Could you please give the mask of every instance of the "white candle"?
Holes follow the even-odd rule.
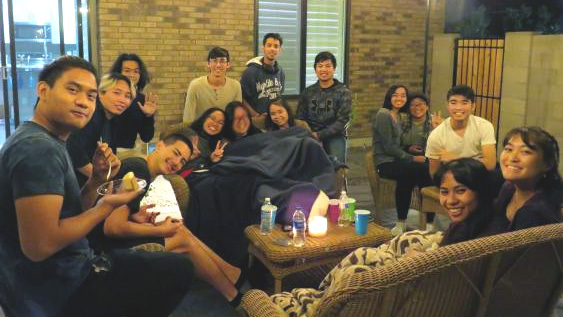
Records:
[[[327,218],[320,216],[314,216],[312,220],[309,221],[309,227],[308,232],[311,237],[322,237],[326,235],[327,233]]]

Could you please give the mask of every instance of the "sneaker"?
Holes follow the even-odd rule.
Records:
[[[394,236],[396,236],[400,235],[404,233],[404,229],[402,225],[398,223],[391,229],[390,233]]]

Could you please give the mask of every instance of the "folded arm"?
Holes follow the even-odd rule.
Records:
[[[483,157],[481,161],[489,171],[494,170],[496,166],[496,151],[495,144],[489,144],[485,145],[482,145],[482,149]]]
[[[104,234],[110,237],[128,238],[152,236],[157,237],[167,237],[173,235],[178,227],[182,225],[181,223],[176,223],[173,227],[169,226],[166,222],[160,225],[155,225],[149,222],[143,223],[134,222],[130,220],[130,209],[125,205],[116,209],[106,220],[104,224]]]

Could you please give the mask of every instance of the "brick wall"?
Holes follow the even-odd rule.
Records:
[[[385,92],[390,85],[401,83],[405,85],[412,91],[421,91],[424,57],[424,45],[426,10],[426,0],[351,0],[351,14],[349,46],[349,85],[354,101],[354,119],[350,132],[352,138],[371,137],[371,126],[370,121],[382,104]],[[430,32],[431,40],[433,34],[442,32],[444,17],[445,0],[432,0]],[[433,49],[430,44],[429,53]]]
[[[122,52],[135,52],[143,58],[155,80],[148,89],[159,93],[160,98],[157,127],[181,121],[185,92],[191,80],[206,73],[206,53],[212,46],[221,45],[231,52],[233,68],[228,75],[238,79],[246,61],[253,56],[254,44],[254,0],[205,0],[195,1],[173,0],[98,0],[98,37],[100,69],[103,73],[108,70],[113,60]],[[424,31],[426,0],[351,0],[349,69],[350,87],[354,100],[355,117],[350,133],[353,138],[371,136],[369,118],[381,105],[386,88],[395,83],[402,83],[415,90],[421,90],[424,47]],[[433,4],[431,34],[442,31],[444,0],[431,0]]]
[[[146,89],[156,91],[160,97],[157,121],[157,129],[163,126],[181,121],[186,90],[190,81],[207,73],[206,62],[208,50],[216,45],[226,48],[230,53],[233,67],[227,75],[238,79],[244,68],[244,63],[253,56],[254,44],[254,0],[200,0],[196,1],[170,0],[98,0],[98,38],[100,73],[107,72],[118,55],[125,52],[136,52],[145,62],[154,79]]]

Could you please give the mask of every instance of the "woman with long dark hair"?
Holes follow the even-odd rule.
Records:
[[[406,221],[411,200],[412,191],[415,186],[424,187],[430,185],[431,182],[425,157],[421,154],[412,155],[401,147],[401,136],[403,132],[401,125],[401,113],[407,112],[406,106],[408,91],[406,87],[401,85],[393,85],[388,90],[385,96],[383,107],[377,112],[372,130],[373,136],[373,149],[374,159],[379,175],[384,178],[396,180],[397,184],[395,191],[395,200],[398,218],[397,222],[391,232],[394,235],[398,235],[406,231]],[[433,220],[432,216],[428,216],[429,224]],[[429,225],[427,229],[431,230],[433,226]]]
[[[295,115],[289,106],[286,100],[281,98],[271,102],[268,106],[267,111],[267,115],[265,118],[265,127],[267,131],[273,131],[286,129],[290,127],[297,126],[302,128],[308,131],[312,131],[309,126],[304,120],[295,119]]]
[[[503,176],[506,181],[501,190],[495,204],[495,223],[492,230],[499,231],[510,231],[559,222],[561,221],[561,206],[563,195],[563,189],[561,176],[558,170],[559,162],[559,146],[555,137],[539,127],[517,127],[508,132],[503,141],[503,148],[499,159]]]
[[[251,119],[250,114],[245,106],[241,102],[237,101],[233,101],[228,104],[225,109],[225,116],[224,137],[230,142],[234,142],[238,140],[261,132],[261,130],[254,126]]]
[[[442,119],[439,113],[431,114],[429,102],[427,96],[422,93],[414,93],[408,95],[407,107],[408,111],[406,117],[401,120],[402,126],[401,145],[404,150],[413,155],[424,155],[428,136],[433,129],[441,123]]]
[[[130,53],[122,53],[116,60],[111,67],[110,72],[119,73],[128,77],[135,86],[137,90],[137,94],[126,111],[116,119],[117,135],[119,136],[116,141],[116,146],[124,148],[134,148],[138,134],[142,141],[147,143],[150,142],[154,135],[154,129],[155,123],[154,116],[157,110],[158,94],[151,92],[146,95],[144,93],[145,86],[150,82],[151,78],[143,61],[138,55]]]
[[[480,161],[470,158],[462,158],[451,161],[440,166],[433,179],[434,183],[439,189],[439,197],[441,206],[448,214],[451,220],[450,226],[445,232],[440,245],[446,245],[464,241],[482,236],[492,220],[493,191],[490,173]]]
[[[210,162],[215,163],[219,161],[222,157],[223,149],[227,142],[222,142],[223,134],[222,134],[225,124],[225,112],[221,109],[217,107],[213,107],[204,111],[201,116],[190,125],[191,129],[197,133],[199,139],[198,146],[201,153],[200,155],[205,165],[209,165]]]
[[[492,195],[490,177],[488,171],[481,162],[470,158],[462,158],[443,164],[434,176],[434,182],[440,189],[440,203],[452,221],[451,225],[444,233],[440,232],[414,231],[404,233],[375,248],[369,247],[364,247],[357,249],[345,257],[324,279],[317,290],[309,288],[303,289],[295,289],[290,292],[271,295],[272,300],[289,315],[293,313],[301,315],[312,315],[324,293],[329,292],[346,276],[356,273],[380,268],[398,261],[406,257],[433,250],[440,247],[477,238],[488,234],[486,230],[492,218]]]

